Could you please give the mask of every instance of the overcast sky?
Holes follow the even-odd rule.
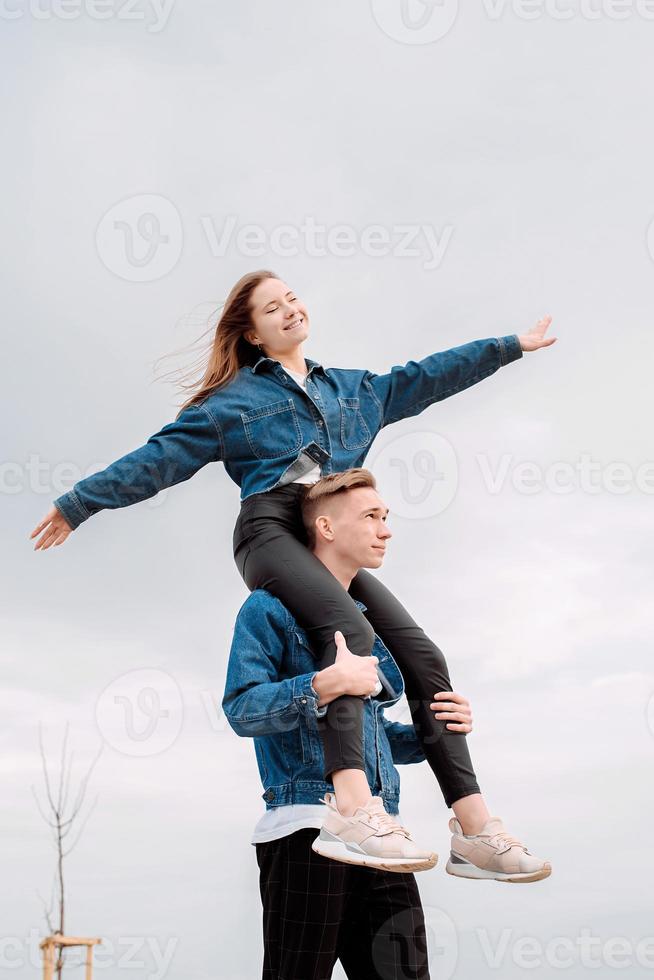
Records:
[[[2,861],[0,974],[18,980],[39,976],[38,938],[46,933],[38,893],[49,895],[55,856],[30,788],[43,798],[37,727],[41,721],[53,772],[67,721],[77,781],[104,741],[86,801],[98,801],[67,864],[67,931],[101,938],[97,976],[153,980],[252,980],[261,974],[261,913],[252,828],[264,807],[252,743],[231,733],[219,710],[234,619],[248,593],[230,554],[239,493],[219,463],[149,502],[89,519],[61,547],[35,553],[28,534],[71,483],[135,448],[174,416],[183,396],[163,380],[156,359],[197,339],[238,276],[260,266],[275,269],[307,304],[313,325],[304,353],[328,366],[378,370],[477,338],[524,332],[549,312],[557,344],[512,363],[473,388],[381,432],[367,460],[391,509],[392,542],[381,575],[446,654],[454,684],[473,704],[472,756],[492,813],[554,866],[552,878],[524,889],[459,881],[445,874],[449,813],[426,764],[403,771],[401,809],[408,826],[442,855],[435,870],[418,878],[427,918],[433,978],[613,976],[621,965],[634,977],[649,976],[654,962],[649,880],[654,739],[651,521],[654,469],[650,434],[654,265],[651,114],[653,13],[644,2],[491,2],[423,4],[422,0],[312,3],[111,2],[14,0],[2,7],[5,151],[0,162],[5,193],[2,661]]]

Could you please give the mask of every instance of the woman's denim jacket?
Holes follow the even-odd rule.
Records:
[[[53,502],[73,529],[100,510],[124,507],[151,497],[163,489],[186,480],[209,462],[222,460],[229,476],[241,489],[241,499],[294,481],[319,464],[322,476],[361,466],[376,435],[384,426],[419,413],[432,404],[472,386],[523,354],[517,334],[477,340],[395,367],[382,375],[359,369],[324,368],[319,362],[306,358],[308,372],[306,393],[277,360],[262,355],[253,366],[241,367],[232,382],[211,392],[202,402],[184,409],[176,420],[164,426],[143,445],[114,462],[101,471],[83,479]]]
[[[305,632],[280,600],[264,589],[255,589],[239,610],[234,629],[222,706],[229,724],[238,735],[253,737],[266,808],[300,803],[315,804],[334,786],[323,778],[323,753],[316,719],[326,713],[327,707],[318,708],[318,696],[310,683],[317,672],[315,659]],[[413,726],[384,718],[384,708],[396,703],[404,692],[403,678],[396,663],[380,638],[376,636],[372,651],[388,690],[373,698],[364,699],[363,741],[366,772],[372,793],[383,798],[389,812],[396,814],[399,808],[400,777],[394,765],[421,762],[426,758]],[[367,608],[355,599],[362,612]]]

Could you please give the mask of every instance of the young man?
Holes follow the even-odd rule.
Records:
[[[424,916],[414,874],[397,870],[380,870],[325,857],[311,847],[325,821],[325,807],[320,798],[331,799],[333,785],[323,779],[323,753],[315,720],[326,711],[318,691],[328,687],[332,699],[337,691],[363,696],[376,686],[375,661],[393,694],[382,693],[383,700],[367,698],[364,711],[365,772],[374,796],[360,826],[381,841],[398,836],[407,844],[399,818],[399,776],[394,765],[421,762],[425,757],[412,725],[389,721],[383,714],[384,707],[397,701],[403,692],[403,680],[395,661],[377,637],[371,658],[355,657],[340,640],[336,663],[325,672],[315,672],[315,659],[305,634],[279,600],[263,589],[253,591],[238,614],[229,662],[223,706],[230,725],[241,736],[253,736],[266,808],[251,837],[260,871],[260,891],[263,908],[264,957],[263,980],[326,980],[338,959],[350,979],[406,977],[429,980]],[[468,732],[472,729],[469,703],[461,695],[447,692],[455,730]],[[416,869],[432,867],[432,854],[427,862],[416,861]]]
[[[424,916],[414,875],[399,865],[423,870],[433,866],[437,856],[414,847],[399,818],[400,779],[394,764],[413,764],[426,758],[413,727],[385,718],[384,708],[398,701],[403,692],[403,678],[392,656],[377,636],[371,657],[354,657],[339,634],[336,663],[319,672],[306,634],[280,601],[265,590],[257,589],[245,600],[236,620],[222,705],[229,723],[238,735],[253,737],[267,810],[251,836],[259,864],[264,934],[264,980],[322,980],[330,976],[337,958],[350,978],[411,976],[417,980],[429,980]],[[365,867],[366,855],[352,851],[354,863],[332,860],[313,849],[316,831],[325,825],[325,801],[333,802],[333,784],[324,779],[322,749],[317,724],[330,702],[343,693],[364,697],[364,738],[367,782],[374,795],[368,808],[359,808],[359,826],[382,847],[375,867]],[[466,733],[472,730],[471,706],[462,695],[449,691],[440,693],[431,706],[451,731]],[[394,838],[414,848],[414,858],[396,863],[383,852]],[[378,672],[384,685],[378,697],[370,697],[378,686]]]
[[[351,966],[351,976],[385,975],[379,964],[387,956],[391,965],[399,953],[382,923],[400,923],[412,933],[411,941],[399,943],[418,977],[427,977],[422,914],[414,878],[384,860],[384,844],[395,839],[407,846],[411,837],[391,815],[397,815],[400,779],[392,763],[421,762],[425,757],[413,726],[389,722],[382,711],[403,694],[403,679],[388,649],[376,636],[372,657],[352,657],[341,635],[337,634],[338,657],[331,667],[318,671],[305,633],[281,603],[265,590],[255,590],[241,607],[235,628],[223,705],[227,717],[237,734],[253,736],[267,809],[251,840],[257,847],[266,942],[266,977],[287,976],[328,976],[337,957]],[[359,469],[325,478],[309,489],[303,510],[311,548],[346,588],[359,567],[379,567],[390,532],[385,523],[386,511],[370,471]],[[330,700],[349,693],[364,698],[364,737],[369,805],[357,808],[343,834],[344,817],[333,809],[332,784],[324,780],[318,722]],[[452,853],[446,870],[456,875],[533,881],[550,873],[520,870],[522,862],[539,862],[492,817],[472,828],[476,807],[487,813],[480,797],[458,813],[465,826],[451,819]],[[472,729],[468,701],[448,689],[438,693],[430,708],[447,731],[464,734]],[[327,842],[341,835],[342,852],[336,861],[325,861],[320,838],[314,840],[316,828],[327,829]],[[412,857],[415,871],[433,866],[435,855],[418,852]],[[380,699],[370,700],[376,681],[376,665],[387,692]],[[394,869],[371,872],[343,862],[370,863],[370,852],[377,867]],[[326,821],[320,801],[323,796],[331,810]]]

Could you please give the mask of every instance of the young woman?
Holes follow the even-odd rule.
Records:
[[[261,270],[243,276],[232,288],[219,319],[206,370],[175,418],[139,448],[78,483],[60,497],[29,537],[42,533],[34,550],[61,544],[83,521],[99,511],[132,505],[190,477],[209,462],[220,460],[241,490],[241,506],[233,537],[234,559],[248,589],[265,588],[278,597],[308,632],[319,670],[335,662],[335,632],[341,630],[352,653],[369,657],[376,632],[401,666],[413,722],[446,803],[457,816],[449,824],[466,844],[465,874],[454,864],[452,874],[532,881],[549,873],[549,865],[533,856],[490,815],[479,790],[464,734],[456,731],[456,702],[444,702],[441,714],[429,709],[435,692],[453,691],[444,656],[380,580],[362,568],[347,591],[308,549],[300,512],[300,495],[322,476],[360,466],[381,427],[418,414],[430,405],[474,385],[524,353],[551,345],[557,338],[544,336],[552,318],[545,317],[528,333],[474,341],[377,374],[364,369],[327,369],[302,353],[309,334],[309,313],[293,291],[271,271]],[[344,695],[331,702],[318,723],[325,755],[325,777],[333,781],[338,809],[358,842],[373,827],[381,837],[390,833],[390,817],[380,820],[372,810],[362,751],[362,698]],[[367,606],[364,616],[354,600]],[[407,836],[407,856],[414,850]],[[371,854],[381,841],[372,839]],[[366,842],[356,845],[365,854]],[[401,846],[399,830],[393,839]]]

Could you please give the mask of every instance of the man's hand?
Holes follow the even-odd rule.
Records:
[[[358,656],[352,653],[347,646],[345,638],[341,631],[336,631],[334,635],[336,645],[335,674],[340,681],[343,694],[362,696],[367,696],[373,693],[378,687],[378,677],[376,669],[378,658],[374,656]]]
[[[470,705],[467,699],[458,693],[449,691],[441,691],[434,695],[435,701],[430,704],[430,708],[435,711],[435,717],[448,722],[445,727],[453,731],[467,733],[472,731],[472,715]]]
[[[44,532],[41,537],[36,543],[33,550],[45,550],[52,545],[58,545],[64,542],[73,530],[56,506],[53,506],[43,519],[34,529],[30,535],[30,539],[44,530]]]
[[[545,316],[537,322],[536,326],[525,334],[518,336],[522,351],[532,351],[544,347],[549,346],[555,342],[557,338],[553,337],[545,338],[544,335],[552,320],[552,316]]]
[[[347,694],[365,697],[376,691],[378,687],[378,677],[376,669],[378,658],[373,656],[358,656],[350,652],[341,630],[334,633],[336,644],[336,658],[334,664],[316,673],[311,684],[319,697],[318,707],[322,707],[341,696]]]

